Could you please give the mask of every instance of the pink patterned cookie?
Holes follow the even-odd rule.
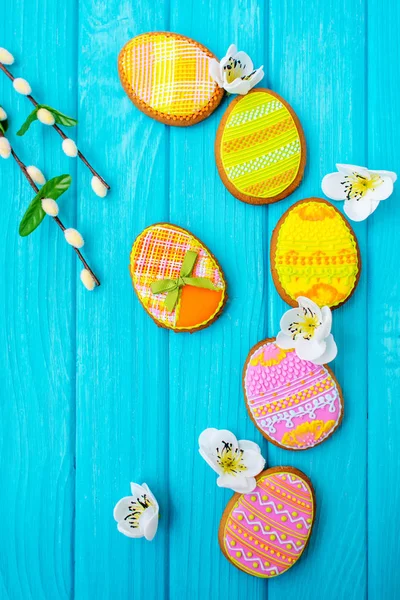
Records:
[[[339,425],[343,416],[343,401],[340,388],[331,370],[326,366],[313,364],[312,362],[300,359],[294,350],[281,350],[275,343],[275,339],[267,339],[253,347],[247,358],[243,374],[243,383],[246,405],[250,415],[256,426],[269,441],[282,448],[294,450],[304,450],[316,446],[332,435]]]
[[[315,516],[315,501],[314,492],[310,481],[302,472],[291,467],[275,467],[262,472],[257,478],[256,488],[250,494],[235,494],[228,504],[223,514],[219,529],[219,541],[222,552],[236,567],[247,573],[258,577],[269,578],[282,574],[295,564],[303,552],[309,540]]]

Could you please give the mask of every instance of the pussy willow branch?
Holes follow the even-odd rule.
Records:
[[[39,189],[29,174],[26,167],[12,148],[11,149],[11,153],[27,180],[30,185],[37,195],[38,191],[39,193]],[[73,248],[77,254],[79,259],[85,267],[90,273],[94,280],[97,286],[100,286],[100,282],[84,258],[82,254],[78,248],[73,247]],[[64,232],[66,228],[58,217],[51,217],[57,224],[61,229]],[[3,137],[3,135],[0,131],[0,137]]]
[[[97,173],[84,156],[78,148],[78,156],[82,161],[86,165],[93,175],[97,177],[108,190],[110,189],[109,184]],[[15,79],[11,72],[8,70],[6,66],[0,63],[0,68],[12,82]],[[63,140],[68,139],[68,136],[61,130],[57,124],[53,124],[52,126],[55,130],[60,136]],[[26,96],[29,100],[35,107],[38,106],[38,102],[34,99],[32,95],[28,95]]]

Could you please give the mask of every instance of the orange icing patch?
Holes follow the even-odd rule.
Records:
[[[177,321],[177,327],[182,328],[187,328],[194,327],[201,323],[209,321],[219,308],[223,297],[223,291],[216,291],[187,285],[182,288],[180,300],[179,315]]]
[[[298,214],[301,219],[305,221],[322,221],[326,218],[332,219],[335,218],[335,213],[330,210],[326,207],[310,203],[304,205],[298,210]]]

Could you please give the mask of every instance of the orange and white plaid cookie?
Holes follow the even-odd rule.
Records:
[[[130,271],[134,288],[140,302],[157,325],[179,332],[184,331],[192,332],[207,327],[219,316],[227,299],[226,285],[221,267],[207,248],[191,233],[175,225],[160,223],[148,227],[138,236],[133,245],[130,258]]]
[[[201,121],[211,114],[221,102],[224,92],[209,75],[209,59],[215,57],[206,47],[187,37],[169,32],[150,32],[138,36],[130,40],[120,52],[118,63],[119,76],[125,90],[132,101],[140,110],[157,120],[167,124],[182,126],[192,125]]]

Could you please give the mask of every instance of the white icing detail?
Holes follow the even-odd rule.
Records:
[[[292,518],[289,511],[284,509],[278,510],[275,504],[272,500],[264,502],[261,500],[259,492],[253,491],[252,494],[258,496],[259,501],[262,506],[272,506],[278,515],[287,515],[292,523],[296,523],[301,521],[307,529],[310,529],[311,525],[307,523],[304,517]],[[253,522],[246,521],[251,525]],[[235,513],[240,511],[235,510]],[[250,507],[252,505],[249,503]]]
[[[276,530],[270,529],[269,531],[265,530],[261,522],[256,520],[250,521],[248,520],[246,514],[242,511],[237,511],[234,513],[242,514],[248,525],[252,526],[256,525],[260,526],[263,534],[268,536],[272,535],[276,535],[277,539],[278,539],[279,543],[284,544],[292,543],[294,547],[292,548],[296,552],[300,552],[304,548],[304,544],[301,546],[295,546],[296,541],[292,538],[288,539],[281,539],[278,532]],[[310,527],[307,525],[308,529]]]
[[[279,574],[278,567],[279,566],[264,567],[262,559],[256,556],[248,557],[246,557],[246,550],[243,548],[238,546],[236,547],[235,545],[235,552],[240,550],[242,554],[241,558],[242,558],[247,562],[258,562],[260,566],[262,571],[267,572],[276,571],[277,576]],[[232,550],[229,546],[228,546],[229,551],[231,554]],[[232,558],[236,559],[235,558],[234,555]]]
[[[340,405],[340,397],[336,388],[331,392],[316,398],[304,405],[300,405],[293,409],[275,414],[262,420],[261,423],[264,427],[268,429],[269,433],[276,433],[276,429],[274,425],[283,421],[288,429],[294,428],[293,418],[308,416],[312,419],[316,419],[316,410],[320,408],[329,407],[329,412],[334,413],[336,410],[335,404],[337,399],[339,398],[339,407]]]

